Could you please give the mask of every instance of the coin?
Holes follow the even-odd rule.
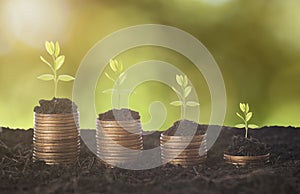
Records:
[[[118,163],[122,163],[125,161],[131,161],[136,159],[142,151],[143,145],[142,132],[141,125],[139,120],[127,121],[100,121],[98,118],[97,123],[96,135],[97,149],[97,156],[103,159],[107,162],[111,164]]]
[[[263,164],[269,162],[269,158],[270,154],[268,152],[268,154],[257,156],[234,156],[226,154],[224,154],[224,159],[226,163],[230,163],[236,165],[246,165],[248,163],[254,165],[259,164]]]
[[[35,113],[34,124],[33,147],[33,160],[44,160],[48,164],[67,164],[72,163],[76,161],[79,155],[80,146],[79,133],[79,114],[39,114]]]
[[[181,136],[170,136],[162,134],[161,135],[160,139],[161,151],[161,157],[163,162],[167,162],[173,164],[179,164],[183,166],[190,166],[195,165],[201,163],[206,160],[207,156],[206,135],[197,135],[189,137]]]

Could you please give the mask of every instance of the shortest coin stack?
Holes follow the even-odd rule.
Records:
[[[269,158],[270,154],[268,152],[268,154],[256,156],[234,156],[226,154],[224,154],[224,159],[226,163],[231,164],[238,166],[243,166],[247,164],[254,165],[263,165],[269,162]]]
[[[33,160],[40,160],[44,161],[48,164],[71,164],[76,162],[78,158],[79,154],[80,147],[79,130],[79,113],[61,114],[41,114],[35,113],[34,124],[33,150]]]
[[[101,159],[109,165],[113,165],[133,162],[137,160],[143,149],[142,130],[140,120],[122,121],[105,121],[97,119],[96,142],[97,140],[97,157]]]
[[[184,167],[186,167],[200,164],[204,162],[207,157],[206,135],[196,135],[191,137],[183,136],[172,136],[166,135],[162,133],[160,138],[161,152],[162,162],[164,163],[168,163],[177,165],[178,164]]]

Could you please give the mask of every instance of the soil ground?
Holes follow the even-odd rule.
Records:
[[[227,154],[235,156],[256,156],[268,154],[270,151],[270,149],[267,144],[263,143],[262,143],[257,139],[250,137],[251,138],[246,138],[243,136],[233,136],[231,143],[228,148],[223,152],[226,154]]]
[[[150,170],[138,171],[133,171],[116,168],[108,168],[91,153],[84,144],[82,144],[79,161],[74,165],[66,167],[57,165],[49,166],[41,162],[32,162],[32,142],[33,130],[12,130],[3,128],[0,133],[0,193],[111,193],[176,193],[200,193],[215,194],[224,193],[228,194],[241,193],[270,193],[274,194],[281,193],[286,193],[293,194],[300,193],[300,129],[277,127],[266,127],[250,131],[250,135],[269,145],[271,149],[270,163],[263,166],[249,166],[238,168],[234,166],[224,163],[222,156],[224,150],[229,144],[233,135],[243,135],[244,131],[240,129],[224,127],[217,141],[208,153],[208,158],[205,164],[185,169],[179,166],[167,165]],[[144,141],[146,148],[156,147],[159,143],[159,133],[157,132],[150,135],[145,136]]]
[[[99,114],[98,117],[99,120],[110,121],[116,121],[114,120],[123,121],[129,121],[136,120],[140,119],[139,113],[135,111],[128,109],[122,108],[124,109],[113,109],[108,111],[104,113]]]
[[[176,135],[183,136],[203,135],[206,133],[207,127],[208,126],[198,124],[198,123],[188,120],[179,120],[174,123],[173,126],[166,130],[163,134],[166,135],[172,136],[176,134]],[[186,130],[189,129],[191,130]]]
[[[77,112],[77,108],[76,104],[69,99],[65,98],[54,98],[50,100],[45,100],[43,99],[39,101],[39,106],[34,107],[34,111],[35,113],[46,114],[64,114]]]

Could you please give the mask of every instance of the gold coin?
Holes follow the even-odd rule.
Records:
[[[201,149],[199,145],[192,146],[178,145],[173,144],[175,145],[173,145],[166,144],[159,146],[162,148],[160,149],[169,150],[197,150]],[[205,147],[201,148],[204,149],[205,149]]]
[[[79,134],[40,134],[34,133],[33,138],[38,139],[60,139],[58,138],[65,139],[74,139],[79,138]]]
[[[182,141],[186,142],[195,141],[201,141],[205,139],[206,139],[206,135],[202,135],[186,136],[172,136],[164,135],[162,132],[160,139],[160,140],[165,141],[171,140],[172,141]]]
[[[126,138],[110,137],[96,137],[96,139],[97,141],[107,143],[105,142],[110,143],[115,143],[113,142],[118,143],[142,143],[143,141],[142,137],[136,138]]]
[[[140,150],[144,148],[142,146],[128,147],[120,145],[116,146],[109,146],[109,147],[101,145],[99,147],[99,144],[97,148],[101,150],[112,150],[119,151],[134,150]]]
[[[38,158],[40,157],[33,156],[33,159],[34,161],[39,160],[45,161],[47,164],[52,164],[67,163],[74,163],[78,158],[61,159],[58,158],[56,159]]]
[[[56,134],[58,135],[63,134],[75,134],[79,135],[80,134],[79,130],[73,128],[69,130],[62,130],[56,131],[49,129],[51,130],[47,129],[40,130],[38,129],[34,129],[34,134],[40,135],[44,135],[51,134],[49,135]]]
[[[257,156],[234,156],[226,154],[224,154],[224,158],[227,164],[228,163],[229,163],[237,165],[244,165],[248,163],[251,164],[258,164],[265,163],[269,161],[269,154],[270,156],[269,152],[268,154]]]
[[[142,140],[142,136],[138,134],[130,134],[126,135],[110,134],[112,135],[104,134],[106,135],[102,134],[96,134],[96,138],[103,139],[110,139],[115,138],[115,139],[117,138],[121,140],[131,140],[135,139],[138,140]]]
[[[33,140],[33,145],[36,146],[34,145],[39,146],[73,146],[80,145],[80,140],[78,139],[74,140],[68,141],[55,141],[49,140],[48,142],[46,141],[39,141]]]

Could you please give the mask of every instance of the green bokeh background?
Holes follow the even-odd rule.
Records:
[[[66,1],[58,0],[47,1],[31,0],[1,0],[0,6],[0,126],[6,126],[25,129],[33,127],[33,107],[38,104],[39,99],[50,99],[53,95],[53,82],[45,82],[35,79],[38,75],[49,72],[48,67],[40,61],[39,55],[47,56],[43,45],[45,40],[58,40],[61,44],[61,51],[66,57],[65,65],[59,72],[75,75],[81,61],[90,48],[100,40],[111,33],[126,27],[141,24],[161,24],[173,26],[183,30],[193,35],[205,45],[215,58],[223,75],[225,82],[227,94],[227,113],[224,125],[233,125],[239,122],[235,114],[238,109],[238,102],[249,102],[254,114],[253,122],[261,126],[267,125],[300,126],[300,75],[300,1],[296,0],[191,0],[95,0],[70,0]],[[200,72],[196,72],[196,67],[183,56],[171,50],[155,47],[144,47],[129,50],[117,56],[127,68],[141,61],[153,59],[165,61],[174,65],[186,73],[193,83],[199,97],[201,113],[200,123],[208,123],[210,116],[210,95],[207,85]],[[139,86],[130,99],[130,107],[140,112],[143,124],[151,118],[148,109],[152,101],[160,101],[165,104],[168,112],[167,119],[161,129],[166,129],[181,116],[178,108],[169,106],[169,102],[177,98],[170,88],[157,82],[149,82]],[[101,94],[101,90],[112,87],[112,83],[102,75],[99,80],[96,93],[96,105],[98,113],[111,109],[109,94]],[[60,83],[59,88],[59,96],[71,98],[73,83]]]

